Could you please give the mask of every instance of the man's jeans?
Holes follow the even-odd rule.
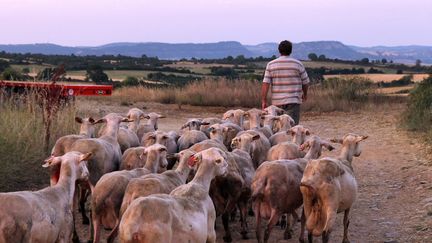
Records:
[[[300,104],[287,104],[279,106],[281,108],[284,110],[285,110],[286,114],[287,114],[292,117],[295,122],[295,125],[297,125],[299,124],[300,114]]]

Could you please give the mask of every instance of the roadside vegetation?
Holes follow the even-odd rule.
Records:
[[[16,95],[8,96],[0,90],[0,158],[0,191],[21,190],[32,188],[38,188],[49,183],[48,172],[46,168],[42,168],[43,161],[42,158],[47,158],[50,153],[45,148],[44,140],[46,132],[46,124],[44,121],[44,110],[38,104],[36,94],[30,94],[26,96]],[[74,118],[76,111],[73,105],[62,106],[57,114],[52,117],[52,125],[50,128],[50,137],[48,147],[51,148],[58,137],[68,134],[76,133],[77,126],[74,122]]]

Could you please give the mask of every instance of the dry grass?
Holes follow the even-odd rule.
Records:
[[[31,189],[39,188],[43,185],[47,185],[49,181],[47,174],[47,170],[41,167],[42,163],[42,159],[48,157],[49,153],[45,152],[44,147],[44,135],[45,131],[42,116],[43,111],[36,103],[34,97],[26,97],[20,96],[10,97],[6,97],[0,94],[0,160],[0,191],[5,191]],[[53,119],[53,124],[51,128],[51,139],[49,145],[50,149],[57,138],[67,134],[72,134],[76,132],[77,126],[74,122],[74,118],[76,111],[74,107],[70,105],[61,108],[60,112]]]
[[[185,104],[197,106],[245,107],[260,107],[260,102],[261,82],[254,81],[240,80],[235,81],[223,79],[213,80],[212,79],[192,83],[182,88],[161,88],[127,87],[115,90],[112,97],[100,97],[99,99],[117,102],[122,105],[130,105],[136,102],[155,102],[167,104]],[[320,112],[335,111],[351,111],[387,102],[394,102],[398,98],[392,98],[378,93],[377,88],[370,80],[358,77],[343,79],[332,79],[331,85],[328,80],[323,84],[311,86],[308,101],[303,104],[303,109],[307,111],[316,111]]]

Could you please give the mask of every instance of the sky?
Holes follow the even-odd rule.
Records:
[[[246,44],[255,44],[267,42],[278,42],[286,38],[294,42],[328,40],[337,40],[349,45],[366,46],[385,45],[389,46],[406,45],[432,45],[432,0],[262,0],[90,0],[0,0],[0,44],[52,43],[70,46],[93,46],[116,42],[157,42],[180,43],[201,43],[233,40]]]

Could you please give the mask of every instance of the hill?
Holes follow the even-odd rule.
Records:
[[[180,59],[184,58],[213,59],[242,55],[246,57],[270,57],[277,54],[277,43],[264,43],[256,45],[243,45],[239,42],[233,41],[223,41],[225,42],[207,43],[161,43],[157,42],[137,43],[122,42],[93,47],[71,47],[52,44],[31,44],[9,45],[0,45],[0,51],[4,51],[12,53],[37,53],[51,55],[57,54],[62,55],[71,55],[71,54],[83,56],[88,55],[122,55],[136,57],[140,57],[144,55],[153,57],[156,56],[161,59]],[[395,62],[406,63],[414,63],[418,58],[424,63],[432,64],[432,47],[428,46],[403,46],[389,47],[385,46],[365,47],[349,46],[337,41],[315,41],[313,42],[302,42],[294,44],[293,52],[293,56],[300,59],[307,59],[308,53],[322,54],[329,58],[335,59],[336,58],[346,60],[358,60],[363,58],[376,59],[386,58]]]

